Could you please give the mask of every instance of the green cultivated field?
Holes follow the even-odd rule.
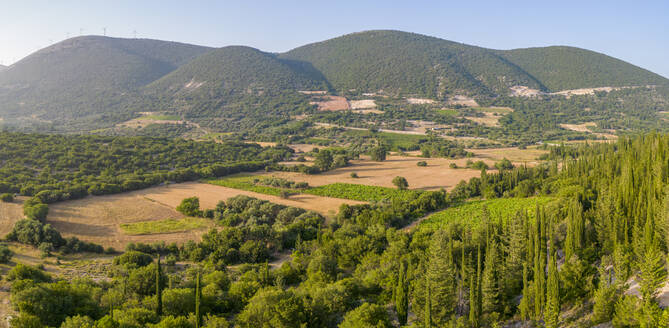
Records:
[[[464,203],[454,206],[440,212],[436,213],[425,220],[419,225],[423,229],[433,229],[448,224],[446,223],[454,222],[471,225],[478,225],[482,216],[484,206],[487,207],[491,220],[495,222],[502,220],[523,210],[527,211],[529,217],[533,219],[535,212],[536,205],[544,205],[556,199],[549,197],[532,197],[530,198],[504,198],[485,200],[477,200]]]
[[[390,188],[374,186],[343,183],[336,183],[310,188],[305,190],[304,193],[307,193],[320,196],[339,198],[363,201],[380,201],[393,198],[403,197],[407,195],[417,193],[416,191],[408,190],[401,190]]]
[[[303,189],[287,189],[256,184],[254,183],[254,179],[260,179],[264,176],[237,176],[218,179],[212,179],[204,180],[206,183],[231,188],[249,191],[276,196],[280,196],[282,191],[288,191],[292,193],[297,193],[310,194],[319,196],[362,201],[378,201],[387,200],[393,198],[401,198],[418,193],[417,191],[409,190],[400,190],[392,188],[356,184],[342,183],[337,183]]]
[[[211,221],[203,218],[196,218],[186,217],[188,218],[176,219],[170,219],[151,221],[147,221],[124,224],[120,225],[121,229],[128,235],[143,235],[182,232],[187,231],[209,227]]]
[[[138,120],[146,120],[165,121],[177,121],[181,119],[179,116],[173,115],[159,114],[155,114],[157,115],[150,115],[139,117]]]
[[[236,176],[232,177],[218,179],[211,179],[205,180],[205,182],[211,184],[230,188],[243,190],[265,194],[269,195],[280,196],[283,189],[269,186],[254,184],[253,180],[261,177],[259,176]]]

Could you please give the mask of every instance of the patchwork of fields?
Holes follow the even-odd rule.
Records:
[[[274,203],[316,211],[329,218],[335,215],[342,204],[360,204],[398,197],[421,190],[450,190],[461,181],[480,176],[480,170],[464,168],[469,160],[482,160],[491,167],[497,161],[507,157],[517,164],[522,163],[534,165],[545,151],[534,148],[521,150],[516,148],[497,149],[474,149],[474,158],[450,159],[392,155],[382,162],[374,162],[365,157],[352,161],[350,166],[314,175],[291,172],[259,172],[254,174],[238,175],[210,181],[173,184],[120,194],[88,197],[83,199],[55,203],[51,205],[47,221],[66,237],[75,236],[83,240],[122,250],[129,242],[183,242],[189,240],[199,241],[203,233],[216,226],[212,220],[188,218],[174,209],[185,198],[197,196],[203,209],[215,207],[218,202],[240,194],[270,201]],[[484,202],[476,201],[470,204],[459,206],[431,216],[423,225],[427,227],[436,225],[447,218],[475,218]],[[23,217],[21,198],[11,203],[0,203],[0,234],[7,234],[15,222]],[[306,182],[310,187],[299,189],[284,189],[252,182],[263,176],[278,178],[296,182]],[[507,201],[502,199],[486,203],[492,215],[499,208],[511,210],[545,201],[536,199]],[[404,176],[408,181],[410,190],[400,191],[391,183],[394,176]],[[427,167],[416,166],[419,161],[426,161]]]

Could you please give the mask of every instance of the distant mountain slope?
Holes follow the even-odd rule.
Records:
[[[669,80],[657,74],[612,57],[588,50],[563,46],[550,46],[552,47],[518,49],[498,52],[501,56],[536,78],[551,91],[612,86],[632,86],[669,84]]]
[[[190,97],[194,96],[214,98],[228,96],[232,94],[257,94],[268,92],[285,90],[320,89],[327,85],[321,76],[313,72],[307,72],[304,68],[285,60],[279,59],[276,55],[263,52],[253,48],[242,46],[229,46],[208,52],[200,56],[153,83],[147,87],[148,92],[154,94],[163,94],[167,96],[177,96],[182,95]]]
[[[287,120],[312,109],[308,97],[298,94],[297,90],[327,90],[339,93],[382,92],[393,95],[426,97],[441,100],[457,95],[476,97],[480,104],[489,102],[501,95],[508,95],[512,86],[523,86],[547,92],[554,92],[568,89],[655,84],[669,86],[669,80],[658,75],[625,62],[596,52],[571,47],[554,47],[508,50],[492,50],[413,33],[383,30],[355,33],[300,47],[282,54],[274,54],[243,46],[232,46],[217,49],[165,41],[88,36],[70,39],[45,48],[4,69],[0,74],[0,120],[2,125],[23,126],[40,129],[51,128],[55,131],[84,131],[106,127],[131,119],[141,111],[172,111],[190,118],[197,117],[199,123],[218,122],[227,127],[244,119],[250,127],[257,120],[280,118]],[[226,115],[235,114],[234,120]]]
[[[0,71],[6,70],[7,68],[7,66],[1,65],[0,66]]]
[[[541,83],[494,52],[487,49],[471,46],[413,33],[394,31],[368,31],[347,35],[329,40],[300,47],[283,54],[279,57],[308,62],[321,72],[334,88],[341,91],[355,89],[367,92],[382,90],[388,92],[410,94],[419,94],[432,97],[441,97],[451,94],[485,94],[506,93],[509,87],[516,85],[524,85],[543,90]]]
[[[66,40],[41,50],[25,58],[4,71],[0,78],[0,116],[21,116],[38,115],[45,120],[60,119],[107,111],[119,102],[118,98],[163,76],[197,56],[209,50],[209,48],[172,42],[138,39],[123,39],[95,36],[86,36]]]

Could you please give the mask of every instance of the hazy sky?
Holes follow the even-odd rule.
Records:
[[[82,33],[102,35],[105,26],[108,36],[133,37],[135,29],[138,37],[177,41],[217,47],[236,44],[249,45],[265,51],[282,52],[307,43],[319,41],[347,33],[373,29],[395,29],[425,34],[464,43],[499,49],[552,45],[571,45],[605,53],[669,77],[669,0],[605,1],[513,1],[436,1],[375,1],[355,0],[323,1],[259,0],[251,1],[91,0],[0,0],[0,63],[8,65],[45,46]]]

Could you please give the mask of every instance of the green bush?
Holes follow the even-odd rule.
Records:
[[[200,207],[199,198],[197,197],[191,197],[189,198],[183,199],[181,203],[176,209],[178,211],[185,215],[190,216],[199,216],[203,213],[200,211]]]
[[[51,277],[45,272],[35,267],[21,263],[17,263],[16,266],[9,271],[6,277],[6,280],[10,281],[31,280],[36,283],[43,282],[51,282]]]
[[[0,201],[5,202],[12,202],[14,199],[13,194],[9,193],[2,193],[4,194],[0,194]]]
[[[26,203],[23,210],[26,217],[34,220],[45,221],[48,214],[49,209],[47,204],[39,203],[32,205],[25,206],[29,203]]]
[[[57,248],[66,244],[66,240],[62,238],[59,232],[53,228],[48,224],[44,224],[39,221],[31,219],[24,219],[17,222],[14,226],[12,231],[7,235],[6,239],[10,241],[15,241],[20,243],[38,246],[45,242],[50,243]]]
[[[11,259],[13,256],[13,252],[9,249],[7,245],[0,245],[0,263],[8,263]]]
[[[119,256],[115,257],[113,261],[114,265],[122,265],[128,268],[135,268],[147,266],[153,262],[153,258],[149,255],[138,251],[134,251],[130,250]]]
[[[406,178],[400,176],[396,176],[392,181],[393,185],[394,185],[400,190],[406,190],[408,187],[409,186],[407,181]]]

